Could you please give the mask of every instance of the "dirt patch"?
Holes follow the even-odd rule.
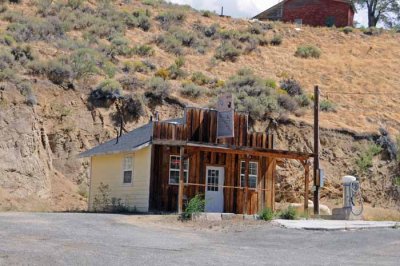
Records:
[[[191,231],[234,232],[241,232],[258,228],[268,225],[270,225],[270,223],[264,221],[256,220],[244,220],[239,216],[231,220],[213,221],[180,221],[178,215],[136,215],[130,216],[120,217],[116,218],[118,223],[128,224],[140,227],[150,227],[154,228],[174,230],[185,231]]]

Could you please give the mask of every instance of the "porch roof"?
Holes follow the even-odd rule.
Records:
[[[287,159],[306,160],[312,157],[315,157],[313,153],[300,152],[294,151],[280,150],[264,148],[255,147],[239,146],[224,144],[220,144],[206,143],[185,141],[173,140],[153,140],[153,144],[175,146],[180,146],[184,147],[189,151],[191,150],[226,153],[246,155],[263,156],[280,159]]]

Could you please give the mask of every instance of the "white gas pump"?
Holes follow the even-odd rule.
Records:
[[[360,184],[356,177],[352,176],[344,176],[342,180],[343,184],[343,208],[349,210],[354,214],[352,215],[358,216],[362,214],[363,208],[363,202],[361,193]]]

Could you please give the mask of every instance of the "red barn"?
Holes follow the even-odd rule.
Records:
[[[356,11],[353,1],[349,0],[284,0],[253,18],[263,20],[276,20],[300,24],[305,24],[313,26],[327,26],[329,27],[334,26],[338,27],[353,26],[354,15]]]

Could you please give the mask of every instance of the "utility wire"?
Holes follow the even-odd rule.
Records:
[[[388,93],[370,92],[364,92],[360,93],[356,92],[347,92],[329,91],[322,91],[321,94],[332,94],[349,95],[400,95],[400,93]]]

